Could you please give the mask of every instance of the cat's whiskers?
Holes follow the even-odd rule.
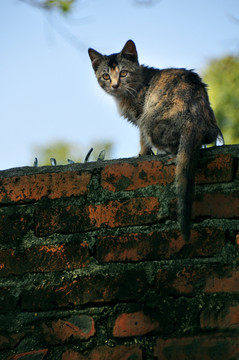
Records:
[[[126,87],[126,92],[127,92],[134,97],[137,95],[137,91],[133,88],[129,86]]]

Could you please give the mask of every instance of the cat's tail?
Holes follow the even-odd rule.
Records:
[[[185,125],[183,131],[181,135],[180,142],[177,155],[176,176],[176,189],[178,200],[178,217],[182,234],[185,241],[188,241],[190,237],[190,228],[193,197],[194,197],[194,186],[195,170],[197,166],[199,156],[199,152],[202,144],[202,139],[192,123],[189,120]]]

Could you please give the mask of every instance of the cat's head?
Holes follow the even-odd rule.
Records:
[[[138,87],[140,74],[139,68],[140,69],[137,52],[134,42],[132,40],[128,40],[120,53],[116,53],[108,56],[107,55],[103,55],[91,48],[88,50],[89,54],[92,64],[94,70],[98,81],[101,87],[109,94],[119,98],[123,96],[135,95]]]

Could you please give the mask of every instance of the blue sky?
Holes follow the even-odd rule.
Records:
[[[128,39],[133,39],[137,46],[140,62],[157,68],[174,67],[184,67],[197,70],[200,74],[210,59],[220,57],[226,54],[239,54],[239,24],[232,20],[232,16],[239,19],[239,0],[161,0],[151,7],[136,6],[134,0],[79,0],[72,15],[65,17],[58,14],[49,14],[26,4],[19,0],[1,0],[0,5],[0,112],[1,130],[0,153],[0,169],[31,165],[38,154],[33,150],[37,146],[43,146],[56,141],[66,141],[87,149],[95,142],[113,141],[114,145],[113,158],[127,157],[136,155],[139,149],[138,130],[118,115],[114,101],[98,87],[87,53],[88,47],[94,47],[97,51],[107,54],[120,51]]]

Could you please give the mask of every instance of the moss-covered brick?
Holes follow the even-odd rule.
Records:
[[[174,295],[187,295],[191,296],[200,293],[230,293],[239,294],[239,273],[238,269],[230,266],[215,265],[209,264],[211,265],[197,266],[180,266],[172,268],[160,269],[156,277],[156,287],[160,293]]]
[[[102,204],[83,206],[71,205],[54,208],[41,207],[35,210],[35,231],[37,236],[46,236],[56,232],[68,234],[88,231],[106,227],[112,228],[143,224],[154,223],[158,220],[159,206],[159,200],[155,197],[139,197],[121,201],[114,200],[104,204]]]
[[[159,328],[159,323],[156,321],[152,320],[149,316],[145,315],[142,311],[137,311],[139,312],[129,313],[125,313],[121,314],[116,318],[113,329],[113,335],[120,338],[125,337],[139,336],[147,334]]]
[[[200,160],[198,168],[196,172],[195,183],[198,184],[211,184],[216,183],[229,182],[233,180],[234,172],[234,157],[230,154],[217,154],[209,158],[205,157]]]
[[[9,207],[5,208],[0,208],[0,245],[7,246],[5,245],[15,246],[19,246],[23,238],[33,227],[32,212],[25,208],[17,207]]]
[[[77,351],[69,350],[65,351],[62,356],[62,360],[96,360],[100,359],[109,360],[128,360],[132,359],[133,360],[142,360],[143,358],[142,351],[139,345],[119,345],[115,347],[103,346],[99,346],[90,351],[88,351],[86,355],[81,354]]]
[[[49,326],[44,322],[41,324],[43,336],[46,342],[53,345],[66,343],[73,340],[86,340],[95,335],[96,330],[95,329],[95,322],[93,318],[89,316],[85,315],[75,315],[65,319],[60,319],[52,321]]]
[[[0,287],[0,313],[6,314],[7,313],[16,310],[17,304],[19,300],[19,295],[17,292],[16,293],[12,287],[8,286],[5,285],[5,286]]]
[[[239,325],[239,302],[232,299],[227,299],[223,298],[220,302],[220,297],[219,299],[215,299],[214,304],[210,303],[205,306],[200,315],[200,324],[202,329],[207,330],[220,330],[220,331],[224,330],[228,331],[229,330],[237,330]]]
[[[11,275],[18,275],[35,272],[51,272],[85,267],[89,265],[90,259],[88,242],[75,242],[77,241],[65,244],[57,245],[45,245],[30,247],[26,249],[19,250],[9,249],[0,250],[0,277],[5,277]]]
[[[47,354],[48,350],[49,349],[42,349],[40,350],[35,350],[27,352],[16,354],[11,356],[6,359],[8,360],[43,360]]]
[[[239,315],[239,145],[208,148],[201,151],[195,179],[195,193],[190,240],[184,242],[178,225],[176,192],[174,187],[176,156],[152,156],[49,167],[31,167],[12,169],[0,172],[0,359],[7,360],[168,360],[177,359],[214,360],[239,359],[238,323]]]
[[[0,179],[0,185],[1,189],[0,196],[0,203],[4,204],[7,203],[26,203],[39,200],[45,197],[51,199],[55,199],[82,195],[88,193],[88,187],[91,177],[91,172],[64,171],[66,172],[35,174],[19,176],[8,177]]]
[[[165,185],[170,184],[174,181],[175,171],[175,165],[170,164],[165,166],[162,161],[158,160],[153,160],[151,161],[138,161],[133,164],[126,163],[122,163],[106,166],[103,168],[101,176],[101,183],[103,188],[111,191],[134,190],[145,187],[153,185]]]
[[[206,191],[201,193],[197,195],[193,203],[192,212],[192,217],[195,218],[199,217],[220,218],[227,218],[225,219],[234,218],[239,218],[239,191],[234,189],[234,190],[223,192],[223,190],[210,192]]]
[[[4,332],[0,332],[0,350],[9,349],[14,349],[20,341],[21,341],[25,334],[23,333],[9,333],[6,331]]]
[[[182,359],[209,360],[214,360],[237,359],[239,355],[239,340],[238,336],[222,335],[216,335],[208,334],[206,335],[197,336],[189,337],[185,337],[178,339],[176,338],[167,340],[159,338],[156,343],[154,350],[154,359],[157,360]]]
[[[95,244],[95,258],[102,263],[105,262],[133,262],[146,260],[148,261],[164,259],[184,258],[207,257],[213,256],[221,252],[225,242],[225,234],[223,230],[219,228],[213,228],[204,227],[192,230],[190,241],[187,243],[184,241],[180,231],[176,229],[174,230],[157,230],[141,233],[126,233],[119,235],[109,235],[97,237]]]
[[[65,282],[63,278],[61,283],[57,285],[45,284],[35,286],[28,290],[23,290],[21,296],[21,306],[22,310],[35,311],[53,309],[64,308],[92,303],[103,303],[119,301],[136,300],[140,298],[147,289],[147,279],[143,270],[127,270],[126,271],[113,274],[102,273],[91,275],[78,277],[74,280]]]

